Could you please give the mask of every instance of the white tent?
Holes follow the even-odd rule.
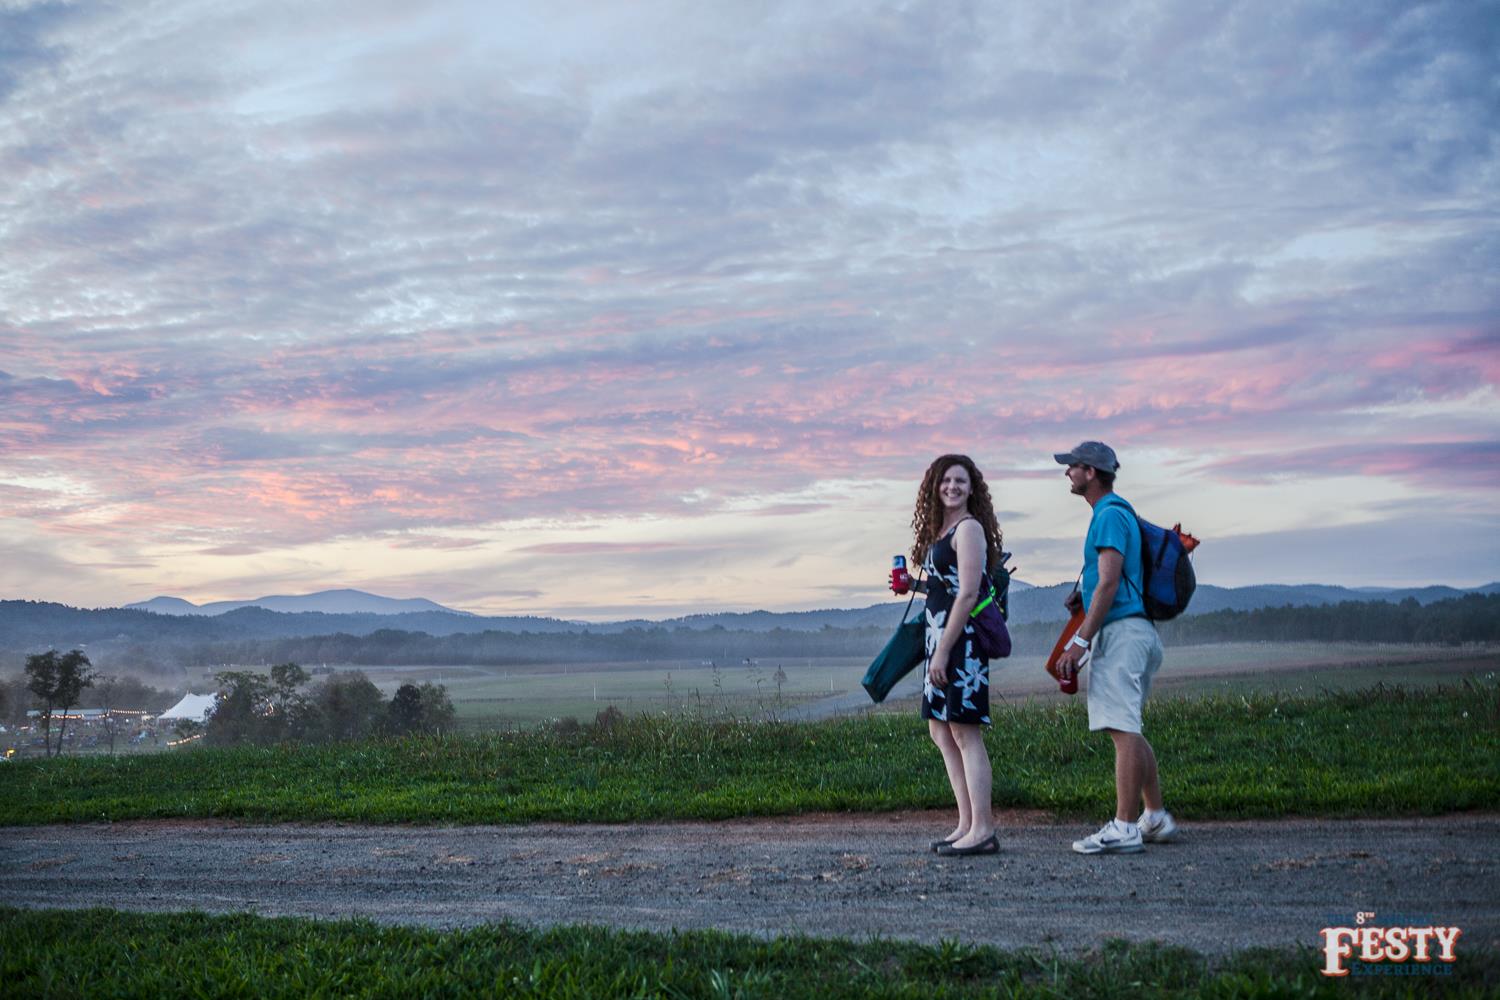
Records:
[[[190,719],[196,721],[205,721],[215,706],[215,696],[211,694],[205,695],[197,695],[189,693],[176,704],[159,715],[158,720]]]

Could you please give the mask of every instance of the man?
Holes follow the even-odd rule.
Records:
[[[1065,465],[1071,492],[1087,500],[1094,512],[1084,544],[1084,565],[1080,588],[1067,599],[1070,612],[1083,608],[1086,617],[1058,662],[1060,677],[1071,677],[1089,659],[1090,673],[1087,698],[1090,730],[1109,732],[1115,747],[1116,812],[1113,819],[1093,835],[1073,843],[1074,851],[1084,854],[1141,852],[1144,842],[1164,842],[1174,837],[1177,826],[1163,805],[1154,750],[1142,734],[1142,709],[1163,656],[1160,640],[1145,612],[1143,597],[1143,561],[1139,526],[1130,507],[1112,491],[1119,463],[1113,450],[1101,442],[1087,440],[1068,452],[1055,454],[1056,462]]]

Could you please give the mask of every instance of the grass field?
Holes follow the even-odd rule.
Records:
[[[402,683],[443,683],[454,703],[461,728],[470,731],[530,727],[549,720],[568,718],[587,721],[609,705],[631,714],[671,712],[775,718],[789,709],[825,698],[839,699],[853,712],[872,708],[859,685],[869,660],[844,658],[802,658],[777,661],[714,663],[680,660],[585,664],[539,664],[504,667],[466,666],[337,666],[364,671],[388,697]],[[1355,689],[1381,683],[1415,688],[1453,682],[1465,675],[1500,668],[1500,648],[1341,643],[1234,643],[1170,648],[1156,688],[1162,694],[1315,693],[1323,689]],[[994,695],[1012,701],[1056,696],[1056,686],[1043,672],[1041,657],[1010,658],[991,672]],[[900,711],[915,710],[911,701],[895,697],[890,707]],[[206,671],[194,677],[198,690],[206,690],[212,680]]]
[[[611,704],[628,713],[692,712],[738,715],[774,715],[779,709],[829,695],[856,690],[869,661],[844,658],[801,658],[793,660],[720,663],[695,660],[630,661],[575,664],[527,664],[499,667],[465,665],[431,666],[327,665],[336,670],[361,670],[389,697],[401,684],[430,682],[444,685],[455,705],[461,727],[470,730],[522,728],[565,717],[586,721]],[[200,669],[189,676],[195,691],[212,688],[212,670]]]
[[[7,997],[159,997],[178,996],[309,997],[507,996],[543,998],[789,998],[896,997],[934,1000],[980,996],[1127,1000],[1163,996],[1222,998],[1371,996],[1494,996],[1485,984],[1500,976],[1496,955],[1474,947],[1441,978],[1378,977],[1357,983],[1322,977],[1312,950],[1252,951],[1213,961],[1189,951],[1119,942],[1079,959],[1037,951],[1008,952],[957,944],[930,946],[888,941],[855,942],[785,936],[768,940],[710,932],[659,934],[573,927],[541,931],[506,925],[448,931],[254,916],[144,915],[105,911],[30,911],[0,908],[0,977]]]
[[[449,737],[309,746],[203,748],[158,755],[15,761],[0,767],[0,825],[161,817],[240,817],[262,820],[481,823],[551,820],[594,822],[771,815],[823,810],[872,811],[950,806],[951,794],[922,722],[908,714],[882,714],[803,724],[660,713],[626,718],[611,726],[569,725]],[[1492,678],[1451,687],[1330,692],[1312,696],[1236,695],[1152,699],[1145,719],[1164,772],[1172,774],[1174,807],[1198,818],[1304,815],[1397,815],[1500,808],[1500,688]],[[996,806],[1035,808],[1083,818],[1113,799],[1109,741],[1087,733],[1084,704],[1074,699],[998,708],[987,740],[994,761]]]

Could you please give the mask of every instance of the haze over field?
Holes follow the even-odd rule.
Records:
[[[259,0],[108,6],[19,2],[0,11],[0,596],[108,607],[170,593],[197,604],[346,586],[480,613],[608,620],[730,610],[863,607],[878,601],[889,554],[905,549],[916,479],[938,452],[970,451],[990,476],[1018,571],[1041,585],[1075,577],[1087,514],[1049,456],[1085,438],[1105,438],[1122,453],[1121,489],[1144,513],[1200,535],[1199,576],[1206,584],[1483,585],[1500,565],[1500,142],[1500,9],[1493,1],[1347,4],[1160,3],[999,5],[406,4],[286,8]]]

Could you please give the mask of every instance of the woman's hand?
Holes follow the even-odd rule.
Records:
[[[943,688],[948,685],[948,675],[947,666],[950,650],[940,643],[932,656],[928,669],[928,679],[934,687]]]

